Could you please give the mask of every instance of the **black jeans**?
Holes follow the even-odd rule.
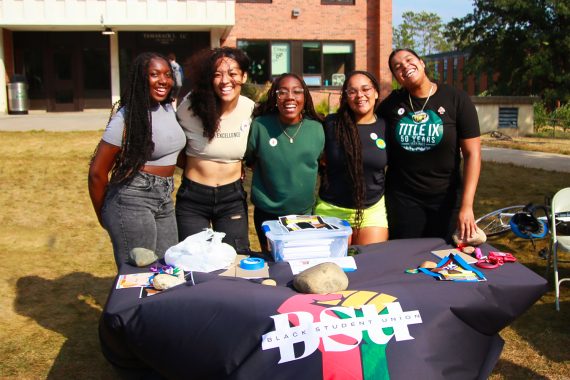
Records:
[[[279,216],[283,215],[272,214],[264,211],[257,207],[254,207],[254,224],[255,228],[258,238],[261,250],[266,253],[268,252],[267,239],[263,230],[262,227],[263,222],[270,220],[278,220]]]
[[[390,235],[390,240],[396,239],[434,237],[439,237],[444,239],[450,243],[451,237],[456,228],[457,219],[461,202],[462,189],[451,189],[441,194],[429,195],[420,195],[407,192],[393,190],[385,192],[386,206]]]
[[[224,242],[234,247],[238,253],[249,251],[247,199],[247,194],[244,189],[241,180],[222,186],[214,187],[203,185],[183,177],[181,185],[176,196],[176,216],[179,240],[183,240],[187,237],[211,227],[214,231],[225,233]]]

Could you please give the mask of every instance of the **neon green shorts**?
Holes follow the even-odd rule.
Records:
[[[379,227],[388,228],[387,216],[386,211],[384,197],[384,195],[377,203],[363,210],[363,218],[360,228],[369,227]],[[355,225],[356,210],[337,206],[326,202],[318,198],[314,213],[316,215],[337,217],[338,218],[346,220],[353,226]]]

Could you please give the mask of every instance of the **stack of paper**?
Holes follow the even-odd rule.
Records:
[[[291,260],[289,262],[293,275],[300,273],[307,269],[319,264],[326,262],[334,263],[341,267],[345,272],[351,272],[356,270],[357,268],[354,257],[348,256],[343,257],[338,257],[316,258],[307,259]]]
[[[335,239],[319,238],[317,239],[305,239],[291,240],[283,242],[282,255],[284,261],[307,258],[309,257],[316,258],[329,257],[331,254],[331,245]]]

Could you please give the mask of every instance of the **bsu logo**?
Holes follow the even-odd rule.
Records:
[[[313,354],[317,349],[321,351],[323,366],[323,379],[338,377],[340,373],[345,377],[353,379],[389,379],[388,365],[385,352],[386,346],[393,337],[397,341],[414,339],[409,332],[408,325],[423,323],[418,310],[404,312],[394,296],[368,291],[343,291],[336,294],[321,295],[311,294],[296,295],[286,300],[278,309],[279,314],[271,317],[274,321],[275,329],[262,337],[262,350],[278,348],[280,352],[279,364],[301,359]]]

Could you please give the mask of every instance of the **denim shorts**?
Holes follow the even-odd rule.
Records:
[[[129,183],[110,185],[106,194],[102,212],[103,224],[110,236],[113,244],[114,254],[117,267],[128,261],[128,254],[132,248],[141,247],[152,250],[159,258],[163,257],[166,250],[178,242],[178,236],[172,194],[174,187],[173,177],[162,177],[143,172],[137,172]]]
[[[234,247],[238,253],[246,253],[249,249],[247,194],[243,187],[242,181],[238,180],[232,183],[215,187],[204,185],[183,177],[176,196],[176,218],[178,226],[179,240],[181,241],[187,237],[211,227],[214,231],[225,233],[224,242]]]

